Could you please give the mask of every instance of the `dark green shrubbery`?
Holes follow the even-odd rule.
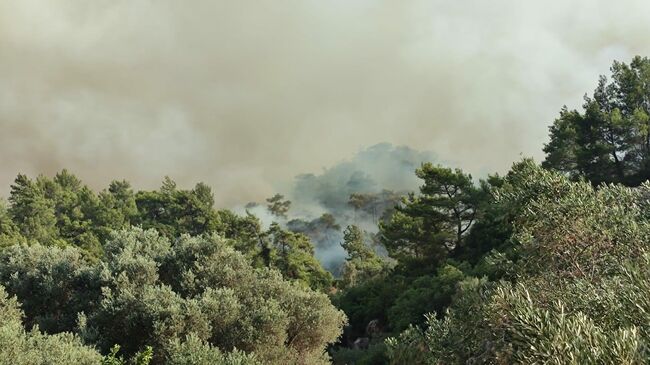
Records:
[[[633,189],[614,186],[604,186],[597,190],[585,182],[572,183],[557,175],[527,163],[512,178],[513,185],[504,191],[500,199],[526,201],[525,213],[519,217],[515,236],[520,248],[521,257],[515,271],[517,284],[469,282],[462,284],[446,316],[440,320],[430,315],[425,329],[412,328],[387,342],[392,363],[401,364],[408,358],[419,358],[418,363],[462,363],[468,361],[508,363],[564,363],[634,364],[647,362],[650,327],[650,277],[648,249],[650,222],[646,217],[648,186]],[[533,197],[529,196],[531,191],[538,193]]]
[[[17,300],[9,297],[4,288],[0,286],[0,364],[4,365],[25,364],[43,365],[47,364],[56,365],[79,364],[86,365],[99,364],[103,358],[94,348],[84,345],[79,337],[68,333],[62,333],[55,335],[45,335],[36,327],[29,331],[25,330],[22,323],[23,313]]]
[[[130,356],[153,345],[153,363],[190,361],[178,349],[201,348],[205,359],[231,359],[240,358],[252,361],[256,358],[263,363],[296,363],[315,364],[326,363],[325,347],[339,336],[345,317],[331,305],[326,295],[284,280],[279,272],[265,268],[254,269],[244,256],[230,247],[228,241],[218,236],[202,237],[182,236],[173,243],[155,231],[134,228],[115,233],[104,248],[105,256],[97,262],[84,261],[77,248],[67,248],[15,245],[0,252],[0,281],[26,305],[26,323],[43,325],[51,333],[75,330],[88,344],[94,344],[105,354],[116,344],[120,345],[121,353]],[[237,349],[235,354],[227,354]]]

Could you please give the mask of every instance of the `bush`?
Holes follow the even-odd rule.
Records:
[[[161,363],[171,355],[177,340],[194,339],[223,352],[226,360],[230,351],[237,349],[256,356],[262,363],[288,363],[320,364],[327,362],[325,347],[337,339],[345,322],[343,313],[335,309],[326,295],[312,290],[299,283],[286,281],[279,272],[265,268],[253,269],[248,259],[231,247],[229,242],[218,236],[191,237],[184,235],[173,243],[155,231],[134,228],[115,233],[104,249],[105,254],[102,260],[93,263],[84,260],[79,249],[74,247],[12,246],[0,252],[0,283],[26,303],[27,323],[43,324],[51,333],[76,330],[87,343],[96,344],[101,351],[108,353],[115,344],[119,345],[123,354],[128,357],[153,345],[153,363]]]
[[[235,349],[234,351],[224,354],[219,349],[212,346],[209,343],[202,341],[194,335],[190,335],[183,341],[176,339],[172,340],[169,346],[169,354],[164,362],[169,365],[261,365],[254,355],[245,353]]]
[[[19,304],[15,298],[9,298],[4,288],[0,286],[0,365],[41,365],[94,364],[100,364],[102,357],[96,350],[83,344],[79,338],[69,333],[62,333],[55,335],[47,335],[40,332],[37,327],[29,331],[25,331],[21,322],[23,314],[19,308]]]

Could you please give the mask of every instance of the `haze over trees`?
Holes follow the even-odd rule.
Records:
[[[310,237],[315,247],[315,255],[328,270],[336,274],[340,274],[347,254],[340,245],[344,238],[343,231],[348,225],[355,225],[369,233],[377,233],[379,222],[388,218],[395,206],[400,202],[402,197],[418,187],[418,178],[412,172],[424,162],[435,160],[435,156],[431,153],[421,152],[405,146],[395,146],[388,143],[382,143],[363,149],[349,159],[336,164],[318,174],[303,174],[296,177],[292,185],[285,193],[286,199],[291,200],[291,207],[287,217],[287,228],[295,232],[303,233]],[[267,214],[265,210],[253,207],[250,212],[263,217]],[[385,249],[379,245],[373,245],[380,255],[386,255]],[[366,235],[374,243],[378,243],[378,237]],[[281,220],[273,217],[265,221]]]
[[[268,199],[265,207],[275,220],[266,226],[254,213],[256,206],[243,214],[216,208],[211,188],[203,183],[184,190],[168,177],[156,191],[134,191],[127,181],[113,180],[106,189],[96,193],[66,169],[51,177],[17,175],[6,202],[0,202],[0,364],[327,364],[461,364],[465,363],[644,364],[650,360],[650,186],[648,182],[650,93],[650,60],[638,57],[629,64],[614,62],[611,82],[602,77],[593,96],[586,98],[583,112],[563,109],[551,128],[545,161],[540,165],[528,158],[515,162],[506,174],[476,179],[461,170],[426,162],[406,173],[421,185],[418,191],[400,192],[387,186],[373,186],[373,177],[348,167],[298,179],[298,205],[280,193]],[[328,271],[316,257],[318,247],[334,240],[343,254],[341,265]],[[329,208],[310,219],[292,213],[305,207],[308,200]]]
[[[286,218],[292,202],[288,200],[284,200],[284,196],[280,194],[277,194],[267,199],[266,200],[268,204],[267,207],[270,212],[277,217],[282,218]]]

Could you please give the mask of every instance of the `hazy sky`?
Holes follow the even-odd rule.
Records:
[[[220,207],[269,195],[282,182],[301,172],[315,172],[353,155],[363,147],[385,141],[430,151],[477,174],[495,170],[503,171],[522,154],[540,158],[548,127],[562,105],[579,106],[585,92],[590,92],[614,59],[629,61],[633,54],[650,55],[650,1],[584,1],[460,0],[426,1],[356,1],[350,0],[292,1],[42,0],[0,0],[0,193],[5,194],[17,172],[50,174],[66,166],[95,188],[105,187],[112,178],[126,178],[139,188],[157,187],[163,176],[168,174],[185,187],[202,180],[213,186]]]

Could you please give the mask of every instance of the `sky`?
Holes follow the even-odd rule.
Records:
[[[409,146],[478,175],[505,170],[524,155],[541,159],[548,128],[563,106],[580,107],[584,94],[593,91],[599,74],[606,74],[613,60],[629,61],[634,55],[650,55],[650,1],[573,0],[543,1],[500,0],[408,1],[331,0],[181,1],[159,0],[0,0],[0,195],[6,195],[17,173],[50,175],[66,167],[96,189],[105,187],[113,179],[127,179],[137,188],[156,188],[166,174],[186,188],[201,180],[212,186],[219,206],[231,206],[271,195],[299,173],[318,173],[380,142]]]

